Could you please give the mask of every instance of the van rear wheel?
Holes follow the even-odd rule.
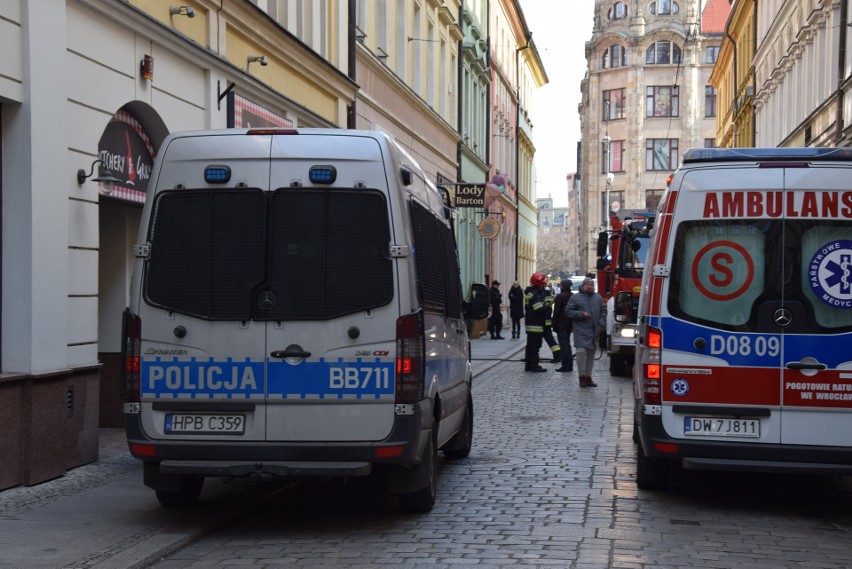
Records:
[[[200,476],[183,476],[179,490],[156,490],[156,497],[161,504],[166,507],[184,507],[189,506],[195,503],[200,495],[204,482],[204,478]]]
[[[636,481],[637,487],[644,490],[662,490],[668,487],[668,482],[669,464],[667,460],[661,459],[652,459],[647,457],[644,452],[641,442],[637,447],[637,458]]]
[[[413,468],[418,469],[425,469],[423,473],[428,479],[428,484],[417,490],[399,494],[398,499],[400,508],[404,511],[414,513],[426,513],[432,510],[436,501],[437,489],[437,464],[438,460],[437,443],[437,423],[433,429],[428,441],[421,463]]]
[[[468,402],[465,413],[464,419],[460,429],[446,445],[442,449],[444,456],[450,459],[459,459],[466,458],[469,454],[472,448],[473,432],[473,403],[471,398]]]

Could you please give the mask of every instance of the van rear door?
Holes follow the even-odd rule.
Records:
[[[263,278],[266,225],[265,205],[269,175],[269,136],[208,136],[178,136],[161,149],[162,164],[157,176],[156,193],[146,206],[144,217],[150,221],[143,241],[150,251],[143,264],[141,284],[142,300],[134,309],[141,319],[141,416],[145,432],[152,438],[188,438],[208,440],[264,440],[266,428],[263,404],[266,395],[265,366],[266,323],[252,320],[252,291]]]
[[[773,321],[784,331],[781,442],[787,444],[834,446],[850,446],[849,434],[852,430],[852,294],[852,166],[815,163],[806,168],[785,168],[786,191],[784,211],[785,227],[785,297],[778,309],[772,312]]]
[[[396,352],[396,322],[400,312],[395,293],[397,274],[390,250],[395,240],[391,214],[396,195],[389,191],[381,145],[373,137],[302,133],[273,137],[272,152],[268,275],[260,294],[269,299],[267,305],[256,304],[253,315],[267,326],[266,355],[268,359],[267,439],[278,441],[378,441],[388,436],[394,424],[394,360]]]
[[[671,276],[668,280],[667,310],[671,317],[664,324],[662,410],[665,429],[673,437],[779,443],[781,430],[781,394],[782,332],[764,313],[773,311],[784,293],[775,288],[783,273],[783,251],[774,249],[783,230],[783,219],[747,216],[745,188],[763,192],[783,188],[782,170],[759,170],[752,164],[747,167],[740,165],[725,165],[692,169],[685,172],[678,195],[674,221],[675,241],[669,252]]]
[[[694,168],[684,174],[675,221],[677,235],[671,262],[667,308],[673,319],[665,326],[664,349],[663,422],[671,436],[773,443],[841,445],[852,424],[847,393],[852,359],[848,352],[852,323],[848,276],[843,267],[852,252],[849,217],[852,212],[852,194],[841,186],[850,178],[847,170],[804,162],[761,166],[730,165]]]

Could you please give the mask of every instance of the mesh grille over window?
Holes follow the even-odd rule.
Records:
[[[322,320],[385,305],[393,299],[392,263],[389,257],[390,231],[385,197],[378,191],[331,188],[293,188],[270,193],[257,189],[211,189],[164,191],[156,197],[148,240],[152,251],[145,267],[143,294],[147,303],[160,308],[210,320]],[[275,299],[267,310],[258,307],[259,294]]]
[[[164,191],[156,196],[148,239],[151,246],[151,256],[146,263],[144,295],[149,304],[168,310],[208,319],[249,319],[252,287],[263,279],[265,248],[265,195],[258,189]]]
[[[411,214],[415,246],[415,258],[421,297],[425,308],[444,311],[449,317],[461,318],[462,299],[459,268],[453,231],[428,210],[415,201],[411,201]]]
[[[384,305],[390,302],[393,296],[392,262],[389,258],[390,232],[385,198],[379,191],[359,190],[287,188],[274,191],[270,204],[270,222],[269,286],[279,299],[279,303],[267,315],[257,314],[257,318],[281,320],[314,320],[331,318]]]

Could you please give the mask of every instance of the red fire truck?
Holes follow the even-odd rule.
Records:
[[[610,360],[610,372],[615,375],[630,375],[634,361],[637,326],[637,309],[649,240],[649,233],[655,217],[655,213],[623,210],[610,217],[611,230],[600,232],[597,245],[598,291],[607,303],[606,345]]]

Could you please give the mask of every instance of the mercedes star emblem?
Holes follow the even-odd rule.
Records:
[[[780,327],[785,327],[790,324],[792,320],[792,316],[789,310],[785,308],[780,308],[775,311],[773,318],[775,323]]]
[[[277,303],[277,297],[272,291],[266,290],[261,292],[258,296],[257,304],[260,309],[265,310],[269,310],[273,308]]]

